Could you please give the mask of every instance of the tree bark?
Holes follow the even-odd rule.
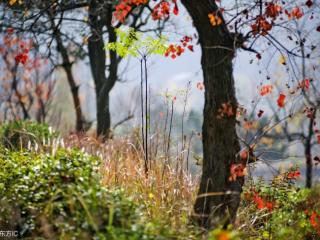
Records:
[[[312,160],[312,155],[311,151],[312,147],[312,143],[313,129],[315,116],[311,116],[313,117],[309,120],[308,133],[307,137],[305,141],[305,149],[306,167],[306,188],[311,188],[312,186],[312,171],[313,167]]]
[[[203,152],[203,159],[202,176],[198,195],[194,207],[194,217],[198,223],[207,228],[212,228],[221,223],[225,226],[229,223],[234,221],[240,200],[240,195],[244,181],[243,177],[234,182],[229,182],[230,170],[231,164],[238,162],[236,155],[240,149],[236,131],[236,112],[237,102],[235,94],[232,61],[234,57],[234,41],[233,34],[229,32],[224,22],[218,26],[212,26],[208,17],[209,13],[217,12],[218,8],[214,1],[202,0],[182,0],[182,2],[191,16],[195,27],[198,33],[202,51],[202,57],[201,61],[205,88],[205,104],[203,112],[204,120],[202,130]],[[218,117],[220,108],[224,103],[229,103],[232,107],[234,112],[233,116]]]
[[[97,118],[97,135],[101,137],[105,140],[110,137],[111,118],[110,111],[109,94],[117,79],[118,66],[119,62],[116,53],[112,51],[109,51],[110,61],[108,78],[106,75],[106,52],[104,48],[103,31],[102,32],[103,26],[107,26],[108,36],[108,42],[115,42],[117,38],[114,27],[112,25],[112,4],[102,1],[94,0],[90,2],[89,10],[91,31],[91,35],[89,38],[88,47],[91,70],[95,85]]]

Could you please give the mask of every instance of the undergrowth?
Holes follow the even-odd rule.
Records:
[[[34,141],[28,139],[23,145],[21,140],[15,141],[16,145],[3,142],[0,147],[0,192],[0,229],[16,230],[26,239],[208,239],[213,240],[266,239],[320,239],[320,188],[316,186],[313,190],[301,189],[293,183],[299,174],[297,169],[279,174],[269,183],[259,180],[248,179],[242,195],[242,200],[235,225],[224,229],[218,228],[208,232],[191,223],[192,208],[197,192],[198,179],[174,163],[168,164],[163,155],[158,154],[151,159],[149,171],[145,173],[143,156],[139,145],[139,140],[135,135],[111,140],[103,144],[95,138],[82,135],[71,135],[65,138],[60,138],[56,135]],[[30,136],[42,136],[39,132],[49,132],[48,126],[41,125],[35,132],[30,132]],[[10,131],[16,132],[13,126]]]

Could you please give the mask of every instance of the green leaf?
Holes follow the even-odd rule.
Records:
[[[124,58],[128,56],[139,57],[148,56],[154,54],[159,55],[163,55],[167,48],[166,41],[168,40],[164,37],[156,38],[149,36],[146,37],[142,36],[142,33],[136,31],[132,28],[123,29],[118,27],[115,31],[117,35],[118,41],[116,42],[107,43],[104,48],[116,52],[120,57]]]

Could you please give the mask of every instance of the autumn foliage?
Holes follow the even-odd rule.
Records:
[[[4,110],[3,118],[7,120],[10,119],[28,119],[34,116],[39,121],[44,121],[47,113],[47,109],[53,89],[54,83],[46,76],[44,76],[48,62],[47,60],[35,54],[33,41],[30,39],[25,40],[22,37],[15,33],[14,29],[8,28],[2,39],[2,43],[0,46],[0,53],[3,63],[2,67],[1,86],[4,91],[1,97],[1,103]]]
[[[211,240],[237,240],[244,235],[244,239],[289,239],[288,235],[303,239],[317,239],[320,235],[320,214],[317,190],[311,189],[315,170],[320,163],[319,147],[320,143],[319,112],[318,44],[316,40],[320,31],[317,1],[249,1],[231,7],[223,1],[210,1],[210,7],[199,19],[214,39],[204,40],[205,34],[181,34],[174,40],[165,36],[162,26],[169,21],[174,22],[181,12],[180,5],[187,1],[169,0],[119,0],[106,3],[110,12],[108,25],[104,23],[103,7],[95,13],[88,11],[89,5],[76,5],[86,17],[74,21],[68,14],[67,21],[79,22],[92,31],[85,34],[83,43],[76,45],[76,36],[65,50],[65,55],[58,53],[68,60],[62,64],[72,75],[72,66],[76,61],[72,55],[74,46],[95,51],[96,42],[100,41],[101,59],[95,56],[90,59],[91,69],[97,66],[93,62],[101,63],[102,77],[92,74],[103,80],[108,80],[106,73],[115,78],[110,88],[121,78],[118,74],[118,65],[123,58],[130,55],[140,60],[141,74],[140,84],[142,125],[134,128],[131,136],[105,142],[77,133],[66,138],[67,151],[60,153],[69,157],[69,147],[83,149],[84,153],[75,152],[76,156],[92,155],[100,161],[101,181],[94,183],[113,189],[127,189],[116,196],[132,197],[137,205],[127,202],[142,217],[133,219],[140,224],[130,226],[130,234],[140,234],[137,239],[157,235],[167,238],[196,239],[203,235]],[[40,55],[39,47],[27,31],[20,30],[22,25],[16,28],[6,26],[0,44],[0,54],[3,62],[1,80],[3,120],[34,119],[45,123],[54,85],[47,75],[51,66],[46,57]],[[175,142],[172,135],[177,115],[173,112],[182,101],[177,94],[166,95],[166,110],[160,110],[160,124],[153,122],[152,107],[149,101],[152,91],[146,78],[154,73],[148,69],[148,57],[153,54],[160,55],[173,60],[196,51],[198,43],[202,49],[203,79],[194,77],[190,86],[205,97],[205,126],[202,134],[189,128],[190,137],[185,132],[185,114],[188,93],[185,97],[181,125],[181,140]],[[257,73],[253,80],[253,97],[245,107],[232,91],[238,87],[238,78],[232,76],[234,59],[244,51],[248,54],[248,70],[250,64],[257,63]],[[219,196],[217,206],[224,206],[229,211],[227,199],[234,194],[241,195],[240,208],[233,223],[219,230],[220,222],[207,227],[204,235],[202,228],[189,223],[189,218],[213,216],[214,197]],[[95,235],[100,229],[99,213],[92,215],[86,208],[86,200],[72,192],[64,216],[80,213],[81,217],[89,221],[84,225]],[[272,165],[275,157],[279,160],[294,158],[306,160],[306,174],[298,167],[273,169],[271,179],[267,182],[251,175],[258,164]],[[222,192],[205,190],[196,197],[198,178],[191,175],[190,166],[196,169],[198,165],[213,167],[202,180],[209,186],[216,184],[211,173],[219,173],[224,178]],[[56,140],[29,148],[26,155],[33,169],[32,157],[38,153],[54,161],[58,149],[65,146],[64,140]],[[140,37],[144,34],[132,28],[123,33],[118,26],[128,27],[140,21],[142,25],[147,24],[137,17],[136,13],[146,8],[142,15],[161,27],[152,33],[146,30],[148,36],[144,42]],[[101,216],[107,227],[102,229],[104,234],[116,235],[118,230],[125,238],[126,217],[119,219],[120,229],[113,220],[113,206],[107,207],[106,214]],[[198,156],[190,146],[197,140],[201,144],[202,139],[205,153],[214,145],[222,144],[222,151],[232,150],[228,156],[215,158],[221,151],[213,151],[208,155]],[[65,16],[62,8],[73,8],[56,1],[44,10],[45,14],[56,14],[50,21],[54,25],[61,11],[61,24]],[[64,188],[71,182],[82,182],[81,177],[67,175],[69,168],[56,181]],[[9,0],[5,4],[14,10],[23,8],[23,18],[30,13],[23,1]],[[58,36],[63,35],[69,41],[68,33],[56,32],[64,27],[58,25],[44,32]],[[200,199],[204,199],[204,211],[197,212],[190,206]],[[38,225],[50,225],[45,216],[40,215]],[[97,206],[104,208],[103,201],[96,204],[88,203],[93,213]],[[292,157],[291,144],[298,143],[297,154]],[[301,182],[307,178],[306,189],[295,186],[296,182]],[[77,92],[81,85],[73,84],[70,92]],[[222,139],[230,129],[234,129],[232,137]],[[77,218],[77,231],[81,232],[82,220]],[[280,74],[270,72],[269,66],[279,70]],[[90,198],[95,199],[88,183],[87,186]],[[14,155],[23,153],[10,152],[11,160],[16,161]],[[60,201],[63,191],[58,191],[56,199]],[[247,89],[237,89],[241,93],[246,94]],[[102,33],[106,28],[108,32],[108,38]],[[147,136],[138,136],[141,130]],[[45,39],[46,47],[52,43]],[[79,163],[71,161],[77,169]],[[115,60],[116,66],[111,67],[111,62]],[[207,134],[218,129],[217,134]],[[148,168],[143,169],[143,159]],[[161,123],[166,127],[159,131]],[[44,199],[51,204],[53,199]],[[106,38],[109,42],[103,47]],[[98,28],[91,27],[94,22]],[[100,94],[109,98],[109,94]],[[151,157],[148,163],[148,151]],[[58,225],[52,229],[60,229]]]

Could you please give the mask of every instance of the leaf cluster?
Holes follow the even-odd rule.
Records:
[[[165,37],[155,38],[150,36],[144,37],[142,33],[136,31],[132,28],[122,29],[124,28],[118,28],[115,30],[118,38],[118,42],[113,42],[106,44],[105,48],[116,52],[120,57],[124,58],[128,56],[138,57],[142,57],[147,56],[154,54],[159,55],[163,55],[167,48],[166,44],[167,39]]]

